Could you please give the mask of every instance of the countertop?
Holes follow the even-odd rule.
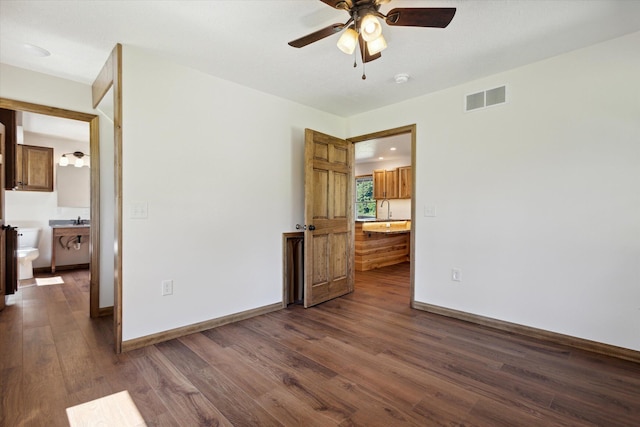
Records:
[[[364,233],[391,234],[403,234],[411,232],[411,220],[393,220],[389,221],[383,220],[385,221],[369,221],[363,222],[361,226]]]
[[[90,220],[81,220],[81,224],[77,224],[73,223],[77,220],[49,220],[49,226],[52,228],[90,228]]]
[[[386,219],[356,219],[355,222],[367,223],[380,222],[391,222],[406,221],[410,221],[410,219],[399,219],[393,218],[388,220]]]

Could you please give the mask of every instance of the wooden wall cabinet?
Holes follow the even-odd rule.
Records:
[[[377,200],[398,198],[398,169],[392,170],[374,170],[373,173],[374,197]]]
[[[385,174],[385,170],[373,170],[373,198],[377,200],[381,200],[385,198],[386,190],[385,183],[386,179]]]
[[[399,182],[398,191],[399,191],[398,198],[402,199],[411,198],[412,188],[412,171],[411,166],[407,166],[398,168],[398,178]]]
[[[53,148],[24,145],[17,145],[17,155],[16,170],[18,179],[17,186],[17,190],[28,191],[34,191],[53,192]]]
[[[398,169],[392,170],[385,170],[385,177],[386,199],[394,199],[398,198]]]
[[[411,185],[412,179],[411,170],[411,166],[407,166],[391,170],[373,170],[374,199],[378,200],[387,199],[411,198]]]

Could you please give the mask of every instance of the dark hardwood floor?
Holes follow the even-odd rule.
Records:
[[[88,272],[61,272],[65,285],[21,287],[12,304],[0,313],[0,375],[2,394],[0,414],[1,426],[68,426],[64,408],[127,389],[149,426],[259,426],[389,426],[404,425],[427,426],[637,426],[640,419],[640,365],[409,309],[408,264],[357,274],[356,292],[308,310],[298,306],[119,355],[113,353],[112,318],[88,319]]]

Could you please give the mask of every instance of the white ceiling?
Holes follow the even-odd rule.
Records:
[[[356,163],[378,163],[384,161],[398,160],[406,162],[406,164],[410,164],[411,160],[411,138],[410,134],[402,134],[381,138],[362,141],[355,144],[355,159]]]
[[[401,101],[640,30],[640,0],[440,0],[428,1],[394,0],[380,9],[383,13],[395,7],[457,7],[457,14],[446,29],[383,26],[389,46],[380,59],[366,65],[367,80],[361,80],[362,67],[352,68],[353,58],[336,49],[337,34],[300,49],[289,47],[287,42],[334,23],[344,23],[348,18],[347,13],[330,7],[318,0],[292,1],[249,0],[173,1],[110,0],[72,1],[0,0],[0,62],[85,83],[92,83],[116,43],[137,46],[212,75],[345,117]],[[24,42],[39,46],[53,53],[48,57],[36,57],[23,48]],[[392,81],[396,73],[408,73],[411,77],[408,83],[400,85]]]

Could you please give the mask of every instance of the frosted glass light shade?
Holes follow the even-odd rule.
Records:
[[[62,166],[67,166],[69,163],[69,159],[65,156],[67,155],[62,155],[61,159],[60,157],[59,165]]]
[[[76,158],[74,166],[77,167],[81,167],[85,164],[84,163],[83,159],[79,157],[80,158]]]
[[[378,19],[373,15],[366,15],[361,22],[360,31],[363,38],[366,42],[372,41],[378,38],[382,33],[382,28],[380,23]]]
[[[387,44],[386,41],[382,35],[379,36],[379,37],[369,42],[367,42],[367,48],[370,55],[374,55],[378,53],[387,48]]]
[[[352,28],[348,28],[340,37],[337,43],[337,47],[343,52],[349,55],[353,53],[357,45],[358,35],[356,31]]]

